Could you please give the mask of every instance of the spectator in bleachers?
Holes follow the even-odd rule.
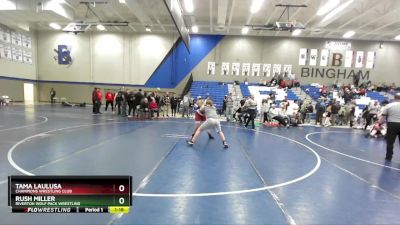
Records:
[[[351,93],[350,89],[346,87],[343,93],[343,96],[342,96],[345,102],[346,103],[350,102],[353,98],[353,94]]]
[[[227,122],[228,122],[232,121],[233,111],[234,100],[232,94],[233,93],[229,93],[229,94],[226,99],[226,111],[225,116],[226,114]]]

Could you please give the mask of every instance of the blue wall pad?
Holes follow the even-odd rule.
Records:
[[[190,49],[191,53],[189,53],[184,45],[184,43],[180,40],[178,44],[173,46],[173,48],[162,62],[157,68],[146,83],[145,87],[175,88],[215,47],[222,39],[225,36],[221,35],[191,35]]]

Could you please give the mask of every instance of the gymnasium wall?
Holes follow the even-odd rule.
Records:
[[[309,66],[299,66],[299,48],[318,49],[320,50],[325,48],[325,42],[329,39],[304,38],[260,37],[226,36],[219,43],[201,62],[192,72],[195,80],[226,81],[238,80],[243,82],[246,78],[250,82],[258,82],[265,77],[239,76],[221,76],[221,62],[228,62],[281,64],[293,64],[292,73],[296,73],[296,78],[300,79],[302,83],[314,83],[333,84],[337,78],[319,77],[300,77],[301,67],[314,68]],[[370,69],[370,80],[375,83],[380,82],[393,83],[400,84],[400,77],[398,73],[400,70],[400,63],[397,62],[400,57],[400,42],[385,42],[380,49],[378,41],[350,41],[352,45],[352,50],[365,51],[376,51],[375,69]],[[207,75],[207,62],[216,62],[216,75]],[[343,83],[347,83],[352,82],[352,78],[348,79],[344,79],[341,75],[338,82]],[[364,75],[367,69],[362,69]],[[232,69],[232,65],[230,65],[230,70]],[[327,67],[331,69],[336,67]],[[323,68],[317,66],[316,68]],[[340,67],[344,70],[346,68]]]
[[[23,83],[26,82],[35,83],[37,76],[37,56],[36,58],[37,44],[36,33],[32,31],[28,32],[21,30],[16,31],[30,36],[32,40],[32,64],[27,64],[8,60],[0,58],[0,95],[7,95],[11,98],[16,101],[23,101],[24,96],[23,91]]]

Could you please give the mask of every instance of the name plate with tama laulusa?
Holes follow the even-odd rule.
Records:
[[[19,213],[118,213],[128,213],[132,202],[131,190],[132,190],[132,176],[8,176],[8,205],[12,208],[12,212]]]

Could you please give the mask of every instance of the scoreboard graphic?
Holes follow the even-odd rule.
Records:
[[[12,213],[128,213],[132,202],[132,176],[8,176],[8,204],[12,209]]]

